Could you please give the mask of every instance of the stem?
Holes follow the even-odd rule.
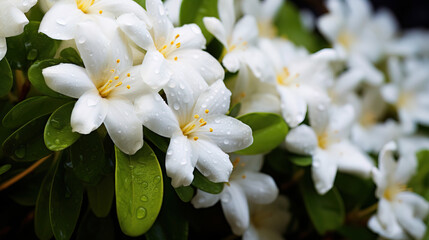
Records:
[[[290,181],[287,182],[283,184],[282,183],[281,190],[286,190],[295,184],[304,176],[305,172],[305,170],[304,169],[300,169],[294,173]]]
[[[0,191],[1,191],[9,187],[24,177],[30,173],[40,165],[52,155],[49,155],[39,160],[33,164],[25,170],[7,181],[0,185]]]
[[[356,215],[359,219],[360,218],[364,217],[376,211],[378,207],[378,203],[376,203],[368,207],[367,208],[357,212]]]

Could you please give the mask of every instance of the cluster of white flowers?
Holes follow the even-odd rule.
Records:
[[[395,20],[387,10],[373,11],[368,1],[346,0],[327,0],[329,12],[317,19],[317,27],[333,47],[312,53],[277,35],[274,20],[283,0],[218,0],[218,17],[204,17],[203,22],[207,30],[224,46],[220,61],[205,51],[206,40],[197,24],[178,25],[181,0],[146,0],[146,10],[131,0],[59,0],[43,2],[47,11],[40,25],[39,31],[54,39],[73,41],[86,67],[65,63],[43,69],[43,75],[49,88],[70,97],[78,98],[70,118],[73,131],[88,134],[104,124],[110,137],[120,150],[131,155],[143,147],[143,126],[160,135],[171,139],[165,158],[166,171],[175,188],[192,184],[195,167],[212,182],[224,182],[225,186],[221,194],[210,194],[199,190],[191,202],[196,208],[209,207],[220,201],[226,218],[234,233],[248,239],[280,239],[289,220],[288,201],[280,194],[272,177],[261,172],[264,155],[240,156],[232,154],[251,145],[253,141],[251,128],[235,118],[226,115],[231,106],[241,102],[240,115],[253,112],[268,112],[280,114],[291,129],[286,137],[284,147],[290,152],[313,157],[311,169],[315,188],[320,195],[332,189],[337,171],[373,179],[377,186],[376,197],[380,199],[377,214],[370,219],[368,226],[381,236],[391,239],[422,238],[426,230],[423,220],[429,213],[429,203],[421,197],[407,190],[405,185],[417,168],[416,151],[429,147],[429,138],[419,135],[418,125],[429,125],[429,33],[414,30],[400,34]],[[27,21],[23,13],[35,4],[36,0],[0,0],[0,8],[8,8],[7,14],[0,16],[0,59],[6,52],[5,37],[21,34]],[[235,74],[224,85],[225,69]],[[397,162],[392,156],[397,147],[402,157]],[[379,154],[378,168],[369,154]],[[385,117],[388,109],[397,115]],[[386,75],[379,66],[385,63]]]

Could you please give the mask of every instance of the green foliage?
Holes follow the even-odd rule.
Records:
[[[175,190],[180,199],[184,202],[190,202],[192,199],[194,195],[195,191],[191,186],[185,186],[181,187],[175,188]]]
[[[6,164],[0,167],[0,175],[1,175],[8,171],[9,169],[10,171],[11,165],[12,164]]]
[[[8,94],[11,89],[13,85],[13,76],[12,71],[6,58],[3,58],[0,62],[0,96],[4,96],[4,95]]]
[[[123,153],[117,148],[115,148],[116,160],[116,165],[115,182],[117,215],[122,232],[129,236],[138,236],[147,232],[155,221],[161,208],[163,195],[163,185],[161,168],[154,153],[147,143],[138,152],[131,156]]]
[[[300,190],[303,197],[306,209],[311,220],[318,233],[322,235],[328,231],[335,230],[340,227],[343,223],[345,218],[345,210],[342,198],[335,187],[323,195],[319,195],[314,188],[313,183],[311,180],[308,170],[303,180],[300,184]]]
[[[49,204],[49,214],[53,233],[56,239],[61,240],[66,240],[70,239],[73,233],[80,214],[83,197],[83,186],[75,176],[70,166],[70,161],[68,152],[64,150],[60,161],[59,161],[54,174],[50,195]]]
[[[304,167],[309,166],[312,164],[312,157],[310,156],[301,156],[289,153],[286,157],[294,164],[298,166]]]
[[[240,111],[241,107],[241,103],[240,102],[236,104],[231,107],[229,111],[228,115],[232,117],[237,117]]]
[[[113,201],[114,195],[114,178],[111,176],[105,176],[97,185],[93,186],[87,186],[87,191],[89,203],[92,211],[96,216],[100,218],[108,216],[109,212],[110,212]]]
[[[50,154],[52,152],[46,148],[43,138],[43,132],[48,116],[42,116],[32,120],[17,130],[13,133],[4,141],[3,146],[3,154],[10,156],[13,160],[23,162],[35,161]]]
[[[80,138],[80,133],[72,132],[72,128],[70,124],[71,113],[73,109],[75,102],[71,102],[65,104],[59,108],[51,115],[46,124],[44,132],[44,141],[48,149],[55,151],[59,151],[64,149],[70,146]]]
[[[239,117],[237,119],[248,125],[252,128],[253,144],[247,148],[236,152],[237,154],[244,155],[251,155],[258,154],[267,153],[275,148],[284,141],[285,138],[288,131],[288,128],[285,122],[281,116],[276,114],[270,113],[250,113]]]
[[[32,64],[28,71],[28,76],[29,80],[31,83],[39,92],[52,97],[67,97],[63,95],[54,91],[47,86],[44,78],[42,72],[43,69],[52,66],[62,63],[64,61],[57,59],[49,59],[45,60],[37,61],[33,64]]]
[[[415,174],[409,182],[408,185],[413,191],[422,196],[427,200],[429,201],[429,150],[423,150],[417,153],[418,166],[416,174]]]
[[[89,240],[87,239],[95,240],[115,240],[115,231],[113,219],[109,217],[101,218],[94,215],[91,211],[87,211],[83,217],[79,226],[77,233],[76,240]]]
[[[135,2],[139,4],[139,5],[145,9],[146,8],[145,4],[145,0],[134,0]]]
[[[31,120],[41,116],[44,116],[51,113],[61,106],[70,101],[70,99],[59,99],[46,96],[39,96],[35,97],[29,98],[19,103],[9,111],[3,119],[2,124],[6,127],[11,129],[20,127]]]
[[[77,65],[84,66],[83,62],[79,54],[74,48],[71,47],[63,49],[60,53],[61,58],[62,58],[68,62],[72,63]]]
[[[217,0],[183,0],[180,11],[180,25],[188,24],[193,23],[197,24],[200,28],[208,44],[212,40],[213,37],[207,30],[204,25],[203,20],[204,17],[218,17],[217,6]]]
[[[151,142],[159,149],[165,153],[167,151],[169,144],[169,139],[158,135],[145,127],[144,128],[144,137]]]
[[[213,194],[218,194],[222,192],[224,185],[224,183],[220,182],[221,183],[216,183],[212,182],[209,180],[196,169],[193,171],[194,177],[192,184],[195,187],[203,191]]]

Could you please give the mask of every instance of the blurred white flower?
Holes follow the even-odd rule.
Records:
[[[152,63],[158,66],[152,69],[152,83],[162,87],[170,78],[174,78],[179,74],[183,74],[188,75],[185,79],[198,74],[198,79],[204,80],[210,84],[220,79],[224,79],[224,70],[217,60],[208,53],[202,50],[205,48],[206,41],[199,27],[195,24],[187,24],[181,27],[175,28],[166,13],[163,3],[159,0],[146,0],[146,6],[148,15],[152,23],[153,28],[149,30],[144,21],[132,14],[127,14],[120,17],[118,21],[121,28],[131,40],[141,48],[147,51],[145,58],[149,58]],[[165,78],[166,74],[169,77]]]
[[[368,223],[369,228],[383,237],[390,239],[410,239],[409,235],[414,239],[422,239],[426,230],[426,225],[423,221],[429,213],[429,203],[422,197],[410,191],[406,188],[406,184],[415,172],[417,165],[415,158],[410,158],[406,156],[401,156],[397,162],[394,158],[394,153],[397,149],[395,142],[390,142],[383,147],[379,157],[379,168],[374,170],[373,176],[377,187],[375,194],[379,199],[377,214],[372,216]]]
[[[164,5],[167,11],[167,13],[172,23],[176,26],[178,26],[180,22],[180,15],[181,5],[183,0],[166,0],[165,2],[164,0]]]
[[[310,107],[308,111],[312,112],[309,118],[311,127],[303,124],[291,130],[286,137],[286,147],[289,151],[300,154],[312,156],[312,175],[315,187],[319,194],[324,194],[332,188],[337,170],[343,172],[355,174],[364,177],[369,177],[373,164],[369,157],[348,140],[349,131],[354,118],[354,112],[351,106],[347,105],[341,108],[334,108],[330,114],[329,109],[320,109],[316,107]]]
[[[61,64],[43,69],[43,74],[47,84],[53,90],[70,97],[79,98],[74,107],[71,118],[71,124],[73,131],[83,134],[88,134],[99,127],[103,123],[116,146],[127,154],[133,154],[143,146],[143,132],[142,125],[134,111],[133,101],[136,97],[149,92],[150,88],[145,86],[142,80],[139,67],[132,67],[131,51],[125,44],[113,20],[106,19],[107,25],[111,27],[109,36],[105,36],[100,26],[93,22],[79,23],[76,28],[77,36],[76,44],[86,68],[71,64]]]
[[[229,180],[225,185],[223,191],[219,194],[212,194],[199,190],[191,202],[195,208],[205,208],[213,206],[220,200],[225,217],[231,227],[234,234],[241,235],[249,228],[250,217],[249,210],[249,204],[268,204],[274,201],[278,195],[278,189],[272,177],[266,174],[259,172],[262,167],[263,161],[263,155],[243,156],[231,155],[231,159],[234,165],[234,169]]]
[[[184,80],[185,74],[180,78],[172,78],[164,89],[168,102],[168,106],[158,94],[144,96],[136,102],[138,114],[140,114],[143,124],[159,135],[171,138],[166,157],[166,167],[167,175],[172,178],[172,185],[176,187],[190,185],[193,179],[193,172],[195,167],[210,180],[216,182],[227,182],[232,170],[232,165],[226,153],[241,150],[251,145],[253,141],[251,128],[238,120],[225,115],[230,105],[230,92],[225,86],[222,80],[219,80],[208,87],[206,83],[192,76],[188,79]]]
[[[241,1],[241,7],[245,15],[251,15],[255,17],[257,23],[259,35],[260,37],[273,38],[277,35],[277,30],[274,24],[274,20],[277,13],[280,7],[283,2],[282,0],[267,0],[263,1],[257,0],[247,0],[245,1]]]
[[[224,46],[224,53],[222,63],[229,72],[237,72],[239,69],[241,64],[243,63],[249,66],[255,76],[263,81],[270,81],[273,77],[272,69],[265,56],[256,46],[258,39],[258,32],[256,20],[253,16],[246,15],[236,22],[236,19],[233,0],[218,0],[218,9],[220,20],[213,17],[204,17],[203,21],[207,30],[215,36]]]
[[[387,50],[390,55],[394,55],[404,57],[429,57],[429,45],[427,44],[429,37],[429,31],[422,29],[412,29],[404,32],[402,36],[393,40],[389,45]]]
[[[289,200],[284,196],[280,195],[275,201],[269,204],[249,204],[250,212],[250,224],[248,229],[244,232],[243,236],[243,240],[280,240],[285,239],[281,236],[286,230],[287,226],[291,219],[291,215],[289,212]]]
[[[125,13],[133,13],[144,21],[148,22],[148,18],[145,11],[142,7],[132,0],[57,0],[44,16],[40,25],[39,32],[42,32],[51,38],[62,40],[69,40],[74,38],[77,30],[77,24],[81,22],[91,20],[96,22],[100,25],[104,24],[106,18],[116,18]]]
[[[24,13],[30,10],[37,2],[37,0],[16,0],[12,1],[8,0],[0,0],[0,7],[1,11],[0,18],[0,59],[1,61],[6,54],[7,50],[6,37],[10,37],[15,36],[21,34],[24,30],[24,26],[29,23],[27,18]]]

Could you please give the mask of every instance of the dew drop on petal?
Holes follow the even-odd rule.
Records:
[[[65,26],[66,24],[65,20],[61,18],[58,18],[56,21],[56,23],[62,26]]]
[[[175,110],[179,110],[180,108],[179,104],[178,103],[174,103],[176,104],[173,104],[173,107]]]

